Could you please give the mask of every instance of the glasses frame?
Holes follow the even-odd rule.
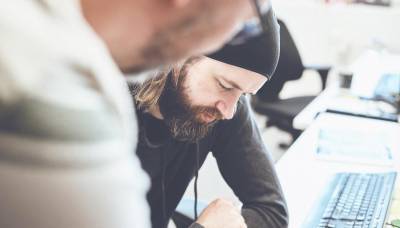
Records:
[[[269,29],[267,26],[267,19],[265,15],[266,14],[263,14],[261,9],[261,5],[259,1],[260,0],[251,0],[253,4],[255,10],[257,14],[257,16],[259,20],[260,25],[262,29],[263,33],[267,34],[267,33]]]

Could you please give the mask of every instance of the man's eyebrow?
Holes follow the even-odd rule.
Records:
[[[220,78],[229,84],[233,87],[243,92],[245,91],[236,83],[235,82],[225,78],[226,77],[220,76],[218,77]]]

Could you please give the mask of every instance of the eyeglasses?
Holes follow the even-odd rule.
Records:
[[[263,14],[261,8],[261,6],[259,0],[250,0],[252,1],[256,12],[259,19],[259,21],[261,28],[263,32],[263,33],[267,33],[268,31],[266,14]]]

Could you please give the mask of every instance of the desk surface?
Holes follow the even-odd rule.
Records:
[[[341,90],[336,87],[329,87],[323,91],[309,104],[294,118],[293,123],[293,127],[300,130],[305,130],[314,120],[317,114],[318,113],[326,110],[328,104],[332,103],[332,100],[336,97],[337,97]]]
[[[357,109],[362,110],[360,114],[371,111],[373,112],[381,110],[387,113],[395,113],[394,106],[391,110],[386,107],[377,107],[381,105],[379,103],[375,107],[364,100],[357,99],[358,96],[367,97],[372,97],[378,82],[380,80],[381,76],[387,73],[396,73],[400,72],[400,68],[398,63],[400,60],[400,54],[395,54],[387,52],[378,52],[366,49],[350,66],[348,70],[354,74],[352,80],[351,90],[339,88],[339,78],[336,72],[334,75],[336,79],[333,84],[330,85],[296,116],[293,121],[293,127],[300,130],[306,129],[313,121],[317,113],[324,111],[333,105],[333,107],[347,107],[344,109]],[[355,111],[356,113],[360,111]]]
[[[293,123],[293,127],[297,129],[302,130],[306,129],[314,120],[317,114],[325,111],[329,108],[331,109],[340,111],[340,110],[349,112],[374,116],[380,116],[383,112],[388,113],[385,115],[397,115],[394,114],[396,110],[390,105],[380,101],[364,100],[360,99],[356,96],[352,95],[350,91],[346,89],[341,89],[336,87],[332,87],[326,89],[318,96],[308,105],[294,118]]]
[[[276,165],[277,171],[288,203],[290,219],[290,228],[299,228],[318,197],[322,192],[330,179],[336,172],[378,172],[395,171],[400,172],[400,144],[398,139],[400,138],[400,124],[391,122],[362,118],[356,118],[347,116],[330,114],[321,114],[310,126],[296,141]],[[385,166],[358,164],[320,160],[315,157],[315,151],[317,147],[318,134],[320,129],[328,126],[341,126],[347,129],[364,129],[372,133],[385,131],[385,139],[388,146],[393,152],[394,164],[390,166]],[[400,213],[398,215],[400,200],[400,184],[397,184],[393,205],[393,210],[390,215],[399,217]],[[399,175],[397,181],[399,180]]]

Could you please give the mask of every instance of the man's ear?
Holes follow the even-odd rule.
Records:
[[[170,2],[170,4],[173,4],[173,6],[180,8],[185,6],[192,1],[194,0],[166,0]]]

